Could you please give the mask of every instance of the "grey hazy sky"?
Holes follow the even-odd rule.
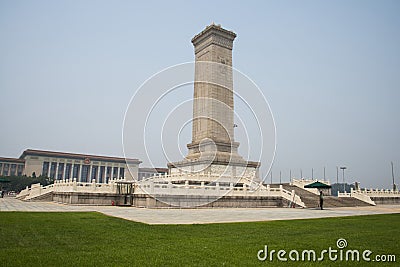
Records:
[[[237,33],[233,54],[234,66],[256,82],[268,99],[275,117],[277,129],[277,149],[272,178],[277,181],[281,170],[283,181],[288,181],[289,169],[297,177],[303,169],[303,175],[309,177],[314,167],[314,177],[321,178],[326,165],[327,176],[333,183],[336,179],[336,166],[347,165],[346,180],[357,180],[366,187],[390,187],[391,180],[390,161],[394,161],[397,183],[400,183],[400,15],[400,1],[200,1],[135,2],[131,1],[0,1],[0,120],[0,156],[17,157],[27,148],[122,156],[122,124],[125,110],[133,93],[151,75],[172,65],[193,60],[192,37],[213,21]],[[166,166],[165,160],[161,156],[155,160],[159,166]]]

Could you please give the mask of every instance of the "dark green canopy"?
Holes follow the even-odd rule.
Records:
[[[319,181],[315,181],[317,182],[314,182],[310,184],[304,186],[304,188],[315,188],[324,189],[331,188],[331,186],[320,182]]]
[[[4,178],[0,178],[0,183],[7,183],[11,181]]]

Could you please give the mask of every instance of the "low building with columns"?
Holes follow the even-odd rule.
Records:
[[[4,176],[22,175],[33,176],[33,175],[40,176],[40,175],[52,178],[58,180],[75,179],[80,182],[90,182],[94,180],[99,183],[107,183],[109,179],[120,179],[133,180],[138,178],[138,167],[141,162],[137,159],[128,159],[116,157],[80,154],[40,150],[26,149],[19,158],[0,158],[0,174]]]
[[[23,175],[25,166],[25,160],[16,158],[10,158],[0,157],[0,176],[19,176]]]
[[[167,175],[168,173],[168,168],[149,168],[143,167],[145,168],[139,168],[138,173],[138,181],[144,180],[144,179],[156,176],[161,174],[162,175]]]

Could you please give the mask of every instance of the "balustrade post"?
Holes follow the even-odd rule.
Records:
[[[171,181],[168,181],[168,186],[167,184],[169,194],[172,194],[172,190],[173,186]]]
[[[96,191],[96,180],[94,179],[92,179],[92,182],[91,187],[92,191]]]
[[[152,181],[150,181],[150,188],[149,190],[153,195],[154,191],[154,182]]]
[[[77,191],[77,180],[75,177],[73,180],[73,190],[74,192]]]

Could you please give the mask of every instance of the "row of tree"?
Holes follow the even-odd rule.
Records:
[[[0,176],[0,179],[8,182],[2,182],[1,186],[3,191],[12,191],[19,192],[24,189],[28,186],[30,187],[33,184],[39,183],[45,186],[53,183],[54,179],[48,177],[32,175],[31,177],[27,176]]]

